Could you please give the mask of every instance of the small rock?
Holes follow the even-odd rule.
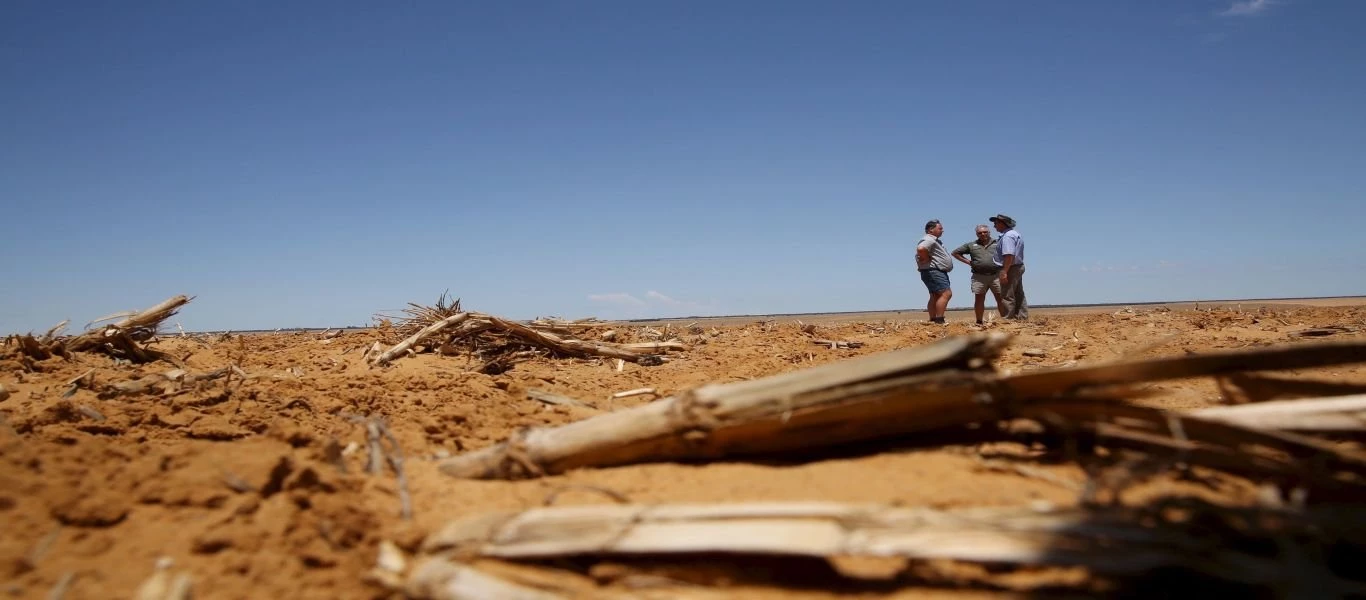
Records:
[[[250,433],[231,423],[225,418],[217,416],[208,416],[199,419],[191,424],[187,433],[189,437],[197,439],[204,439],[221,441],[232,440],[245,437]]]
[[[4,384],[0,384],[0,403],[6,400],[11,396],[11,392]]]
[[[1046,351],[1039,349],[1026,349],[1022,351],[1022,355],[1029,357],[1046,357]]]
[[[125,518],[130,509],[130,504],[125,500],[111,496],[99,497],[88,495],[77,495],[59,504],[52,509],[52,516],[64,524],[81,527],[105,527],[117,524]]]

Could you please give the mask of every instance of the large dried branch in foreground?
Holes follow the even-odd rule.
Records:
[[[1173,431],[1168,414],[1156,409],[1120,405],[1115,398],[1134,391],[1124,386],[1168,378],[1226,374],[1240,369],[1302,368],[1366,361],[1366,342],[1291,346],[1147,360],[1001,376],[986,366],[1008,339],[999,335],[976,334],[745,382],[705,386],[643,406],[597,416],[555,428],[526,430],[495,446],[451,457],[440,464],[441,472],[462,478],[518,478],[565,472],[573,468],[606,466],[663,460],[709,459],[810,449],[1018,417],[1028,418],[1068,433],[1085,433],[1157,453],[1176,453],[1213,468],[1280,480],[1300,478],[1333,493],[1366,495],[1366,462],[1311,439],[1189,416],[1184,431]],[[1267,453],[1247,451],[1256,446]]]
[[[1269,401],[1263,403],[1213,407],[1190,410],[1185,414],[1204,419],[1254,428],[1309,432],[1358,433],[1366,432],[1366,395],[1353,395],[1331,398]]]
[[[448,475],[470,478],[506,478],[533,477],[588,466],[605,466],[664,459],[706,458],[777,451],[847,442],[991,417],[991,408],[972,401],[975,380],[988,374],[982,370],[1008,339],[1000,334],[945,339],[932,345],[901,350],[751,381],[707,386],[632,409],[608,413],[556,428],[528,430],[515,439],[479,451],[458,455],[442,462],[440,469]]]
[[[676,557],[737,554],[824,558],[843,557],[898,557],[916,560],[950,560],[991,565],[1084,567],[1096,574],[1120,578],[1145,577],[1162,568],[1202,575],[1228,583],[1314,591],[1332,596],[1366,589],[1359,572],[1331,571],[1328,565],[1366,550],[1360,527],[1347,527],[1341,512],[1293,513],[1227,508],[1190,502],[1166,509],[1085,509],[1039,510],[1012,508],[981,508],[946,510],[816,502],[647,505],[594,505],[530,509],[524,512],[481,514],[454,521],[425,539],[421,552],[440,556],[534,560],[576,557]],[[1320,555],[1322,562],[1308,564],[1294,560],[1308,551]]]

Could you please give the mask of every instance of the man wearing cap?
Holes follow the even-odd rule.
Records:
[[[916,250],[917,268],[929,292],[927,308],[931,322],[943,324],[945,320],[944,316],[948,302],[952,295],[948,274],[953,268],[952,260],[940,239],[943,232],[943,225],[937,220],[929,220],[925,226],[926,234],[918,244]]]
[[[1007,311],[1001,295],[1001,284],[999,278],[1001,268],[995,261],[995,252],[999,240],[991,238],[989,228],[985,225],[979,225],[975,228],[976,240],[965,243],[951,252],[953,258],[970,266],[972,274],[970,291],[975,295],[974,308],[977,324],[982,325],[985,306],[985,295],[988,290],[994,295],[997,309],[1003,318]],[[970,255],[970,259],[963,255]]]
[[[999,276],[1003,298],[1007,307],[1004,317],[1009,319],[1028,320],[1028,309],[1022,282],[1022,278],[1025,271],[1024,244],[1020,235],[1015,229],[1016,221],[1007,215],[999,214],[990,218],[996,229],[1001,235],[996,246],[994,262],[1002,267]]]

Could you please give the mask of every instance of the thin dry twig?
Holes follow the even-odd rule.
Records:
[[[563,395],[537,389],[530,389],[526,391],[528,398],[552,405],[573,406],[587,408],[597,408],[591,404]]]
[[[400,502],[400,517],[404,520],[411,520],[413,515],[412,502],[405,470],[403,454],[398,441],[393,435],[385,423],[381,419],[380,424],[380,432],[389,445],[386,454],[389,465],[395,474]]]
[[[1013,473],[1025,477],[1039,480],[1054,484],[1074,492],[1080,492],[1085,484],[1061,477],[1053,473],[1027,465],[1006,461],[989,459],[979,456],[976,461],[983,468],[995,471]]]
[[[76,576],[76,573],[72,571],[65,571],[51,589],[47,597],[50,600],[62,600],[64,599]]]
[[[367,437],[368,455],[365,471],[370,474],[381,473],[386,463],[395,474],[400,502],[400,517],[409,521],[412,517],[412,504],[404,464],[404,457],[399,443],[382,417],[377,415],[366,417],[352,415],[347,417],[350,422],[364,425]],[[344,450],[341,455],[347,454]]]

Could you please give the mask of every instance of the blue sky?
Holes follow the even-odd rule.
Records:
[[[927,218],[943,219],[949,244],[971,240],[973,226],[1000,211],[1016,217],[1027,248],[1026,290],[1034,304],[1366,294],[1366,259],[1356,223],[1366,184],[1366,2],[1343,0],[922,1],[454,2],[13,2],[0,3],[0,254],[0,332],[40,330],[68,317],[76,327],[110,312],[145,307],[179,292],[197,296],[177,319],[191,330],[353,325],[449,291],[472,309],[508,316],[627,317],[925,308],[926,291],[914,271],[913,249]],[[957,269],[952,307],[970,306],[967,269]]]

